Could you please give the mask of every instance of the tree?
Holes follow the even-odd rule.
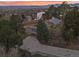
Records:
[[[68,12],[64,19],[64,28],[65,26],[64,31],[64,37],[66,41],[67,42],[71,42],[76,41],[77,43],[77,38],[79,35],[79,13],[78,15],[79,12],[79,11],[78,11],[74,9],[74,10]]]
[[[39,19],[41,20],[38,20],[37,29],[37,38],[41,43],[48,44],[48,42],[50,38],[48,29],[43,19]]]
[[[18,46],[22,44],[22,41],[23,37],[22,37],[24,34],[24,30],[22,24],[22,23],[19,16],[12,16],[10,20],[1,20],[0,23],[0,44],[5,47],[5,50],[7,54],[9,50],[9,49],[13,47],[16,47],[16,44]]]
[[[53,5],[51,5],[48,9],[45,14],[48,19],[52,17],[52,16],[57,18],[61,19],[60,16],[61,15],[62,15],[64,19],[64,15],[65,17],[67,10],[68,12],[68,8],[70,8],[70,6],[65,0],[60,6],[56,7]]]
[[[62,2],[61,6],[64,7],[65,7],[69,6],[67,1],[63,1],[65,2]]]
[[[20,36],[19,39],[19,44],[22,44],[22,38],[24,38],[26,34],[25,31],[25,30],[22,23],[23,22],[23,18],[22,20],[21,16],[17,15],[12,15],[10,20],[10,24],[12,29],[15,30],[16,34]]]
[[[48,9],[45,14],[47,16],[45,17],[52,18],[52,16],[58,18],[58,14],[59,16],[58,12],[59,12],[58,8],[57,8],[53,5],[51,5]]]
[[[67,1],[64,1],[59,7],[58,5],[59,14],[59,18],[61,14],[63,17],[61,18],[64,18],[70,7],[70,6]]]

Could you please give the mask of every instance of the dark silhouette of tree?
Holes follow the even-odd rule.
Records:
[[[67,42],[71,42],[74,41],[75,42],[76,41],[77,43],[77,36],[79,36],[79,10],[78,12],[75,8],[74,10],[68,12],[66,16],[65,15],[64,24],[64,37]]]
[[[60,16],[61,14],[63,17],[64,18],[66,14],[70,7],[70,6],[65,0],[60,6],[56,7],[54,6],[56,5],[51,5],[48,9],[45,14],[48,20],[49,19],[52,17],[52,16],[57,18],[61,19]]]
[[[6,53],[8,53],[9,49],[13,47],[20,46],[22,44],[23,34],[24,36],[24,31],[25,31],[22,25],[22,24],[21,20],[19,16],[12,16],[10,20],[5,19],[7,20],[1,20],[0,23],[0,42],[1,46],[4,46],[5,48]]]
[[[48,9],[45,14],[46,14],[47,17],[52,18],[52,16],[55,17],[59,18],[58,17],[58,8],[57,8],[53,5],[51,5]]]
[[[43,19],[39,19],[41,20],[38,20],[37,29],[37,38],[40,42],[44,44],[48,44],[48,42],[50,38],[48,29]]]
[[[60,15],[64,16],[62,17],[64,18],[66,14],[69,10],[70,6],[67,1],[66,1],[62,2],[62,3],[59,7],[58,5],[59,15]]]

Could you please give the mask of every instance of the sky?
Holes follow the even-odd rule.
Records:
[[[55,4],[61,4],[63,2],[61,1],[1,1],[0,4],[0,6],[12,6],[16,5],[14,6],[19,5],[42,5]],[[79,1],[75,1],[73,2],[69,1],[68,3],[79,3]]]

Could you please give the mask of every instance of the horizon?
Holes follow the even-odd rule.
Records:
[[[0,4],[0,6],[40,6],[45,5],[58,4],[62,4],[63,1],[1,1]],[[79,1],[68,1],[67,0],[68,4],[72,4],[79,3]]]

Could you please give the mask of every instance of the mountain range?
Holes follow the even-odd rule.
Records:
[[[43,9],[48,8],[51,6],[49,5],[38,6],[34,5],[36,6],[0,6],[0,9],[27,9],[40,8],[45,8]],[[79,3],[75,3],[77,4],[69,4],[72,6],[78,6],[79,8]],[[53,4],[51,5],[57,6],[61,5],[59,4]]]
[[[49,5],[45,5],[43,6],[0,6],[0,9],[28,9],[39,8],[49,8]]]

